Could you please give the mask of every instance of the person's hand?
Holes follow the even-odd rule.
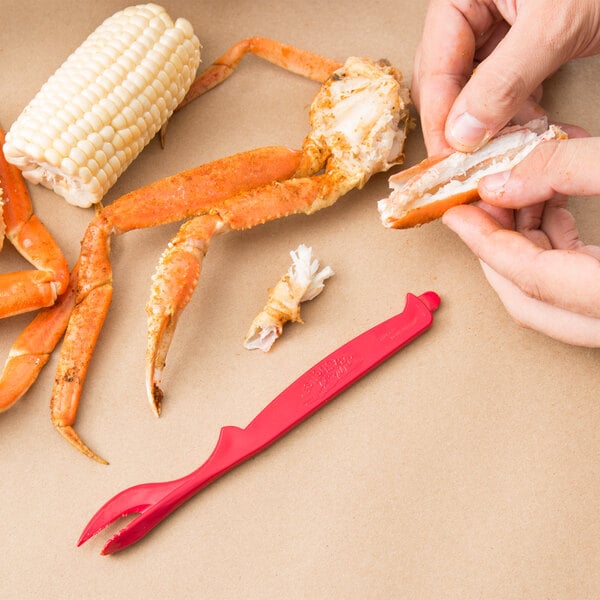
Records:
[[[600,153],[600,138],[585,138],[543,143],[512,171],[486,177],[480,181],[479,194],[484,201],[477,206],[458,206],[444,213],[443,222],[460,236],[467,245],[479,258],[486,277],[513,318],[522,325],[567,343],[590,347],[600,347],[600,246],[588,245],[581,241],[572,215],[566,208],[566,195],[600,195],[600,175],[597,158]]]
[[[411,91],[419,113],[428,154],[436,154],[449,146],[462,151],[469,151],[478,148],[517,114],[522,121],[542,112],[538,105],[542,82],[563,64],[572,58],[587,56],[600,52],[600,2],[596,0],[522,0],[518,2],[505,0],[431,0],[420,45],[416,57]],[[479,63],[474,73],[474,63]]]

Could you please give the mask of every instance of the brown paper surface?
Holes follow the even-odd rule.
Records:
[[[598,351],[568,346],[517,326],[487,283],[475,258],[455,235],[438,222],[411,231],[388,231],[380,223],[375,202],[388,194],[387,174],[380,174],[330,208],[311,216],[295,216],[213,240],[196,293],[180,320],[164,377],[164,414],[157,420],[148,406],[144,392],[145,307],[154,266],[178,225],[128,233],[113,240],[114,296],[86,381],[75,428],[85,441],[111,463],[102,467],[74,451],[51,427],[48,408],[58,351],[27,395],[0,418],[1,598],[263,598],[600,598],[600,421]],[[319,359],[355,335],[403,309],[405,294],[436,290],[443,299],[432,329],[270,448],[204,490],[139,543],[110,558],[98,554],[116,525],[77,549],[76,541],[91,515],[116,492],[137,483],[172,479],[192,471],[207,458],[223,425],[245,426],[267,402]],[[273,144],[299,147],[308,130],[307,111],[318,85],[253,57],[246,57],[234,77],[177,115],[171,122],[165,150],[154,139],[107,195],[105,203],[158,178],[244,149]],[[239,39],[260,34],[341,60],[351,55],[387,58],[410,78],[426,5],[411,1],[274,3],[262,1],[190,2],[164,2],[171,15],[188,17],[202,42],[204,67]],[[7,129],[45,80],[102,20],[127,4],[122,2],[1,1],[0,6],[0,121]],[[288,252],[302,243],[312,246],[317,257],[336,271],[319,297],[302,307],[304,323],[289,325],[270,353],[245,351],[241,341],[268,292],[290,264]],[[545,105],[555,120],[574,122],[600,134],[598,57],[563,66],[546,86]],[[71,265],[77,259],[80,239],[94,211],[72,208],[48,190],[30,186],[35,210],[58,239]],[[583,240],[600,244],[600,203],[594,198],[572,200]],[[31,315],[1,321],[0,354],[3,358]],[[406,166],[426,156],[418,126],[406,142]],[[23,269],[27,265],[7,243],[0,257],[1,271]]]

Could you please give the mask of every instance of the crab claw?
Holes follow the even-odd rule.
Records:
[[[54,424],[58,432],[73,446],[85,455],[99,463],[105,465],[110,464],[106,460],[99,456],[84,443],[71,425],[66,425],[55,423]]]

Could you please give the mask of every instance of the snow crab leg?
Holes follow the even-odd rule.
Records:
[[[280,179],[285,179],[296,171],[301,153],[284,147],[268,147],[242,153],[212,162],[160,180],[125,195],[101,210],[88,226],[83,238],[77,272],[78,282],[74,304],[61,349],[51,401],[51,419],[58,431],[72,444],[86,455],[101,463],[107,463],[83,443],[73,428],[83,384],[94,347],[110,305],[112,294],[112,274],[110,262],[110,238],[112,234],[183,220],[196,214],[207,213],[235,194]],[[171,275],[180,285],[179,294],[182,302],[189,297],[199,275],[193,266],[186,271],[175,270]]]
[[[311,131],[304,141],[301,152],[274,148],[253,151],[264,161],[258,172],[264,179],[247,177],[249,156],[236,155],[198,168],[193,176],[176,175],[126,195],[103,210],[89,226],[83,240],[76,305],[70,320],[61,352],[51,406],[53,423],[69,441],[90,458],[104,462],[82,442],[73,429],[76,411],[91,354],[109,305],[112,291],[109,257],[109,238],[112,233],[195,217],[184,224],[161,258],[153,282],[151,296],[147,305],[149,338],[147,352],[146,385],[152,407],[159,414],[162,396],[159,385],[167,351],[178,319],[198,281],[203,258],[213,236],[227,231],[250,228],[274,219],[297,213],[311,214],[334,203],[338,198],[355,188],[362,188],[372,175],[402,162],[404,142],[408,123],[408,91],[403,83],[401,73],[384,61],[351,57],[342,65],[307,52],[261,38],[239,43],[226,54],[222,64],[208,68],[192,94],[199,95],[227,77],[244,54],[257,50],[273,58],[273,62],[293,64],[296,71],[318,80],[328,74],[310,109]],[[196,181],[193,194],[177,194],[178,183],[192,181]],[[211,193],[216,180],[219,194]]]
[[[66,259],[53,237],[34,213],[28,191],[20,170],[6,161],[2,149],[5,134],[0,128],[0,249],[5,235],[19,253],[31,263],[36,269],[0,274],[0,318],[7,317],[43,308],[19,336],[11,348],[0,377],[0,412],[6,410],[19,400],[34,382],[65,330],[72,305],[73,291]]]
[[[321,56],[287,44],[256,36],[239,41],[222,55],[195,80],[177,109],[178,110],[204,93],[222,82],[233,73],[244,56],[250,54],[260,57],[291,72],[320,83],[324,83],[334,71],[341,67],[342,63]]]
[[[57,300],[53,306],[41,310],[17,338],[11,348],[2,373],[0,377],[0,412],[7,410],[21,398],[34,383],[64,333],[75,302],[77,267],[73,270],[67,290]]]
[[[239,41],[196,79],[178,109],[220,83],[234,72],[244,55],[251,53],[289,70],[323,84],[311,107],[310,115],[311,133],[304,139],[301,163],[294,177],[285,182],[252,191],[243,197],[232,198],[224,203],[225,211],[219,210],[211,218],[201,216],[184,225],[164,253],[155,273],[151,296],[147,304],[148,322],[148,344],[146,356],[146,388],[149,401],[156,414],[160,414],[163,394],[159,386],[178,316],[183,308],[177,301],[179,294],[170,274],[176,271],[173,265],[182,260],[190,245],[201,244],[205,255],[211,236],[227,230],[249,228],[266,221],[300,212],[308,214],[329,206],[352,189],[362,187],[374,173],[386,170],[403,161],[403,149],[408,123],[409,94],[402,81],[402,75],[385,61],[351,58],[343,64],[285,44],[264,38],[255,37]]]

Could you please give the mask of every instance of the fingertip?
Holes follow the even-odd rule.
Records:
[[[495,218],[484,209],[474,205],[467,204],[454,207],[447,210],[442,217],[442,222],[466,242],[470,245],[469,241],[488,234],[502,226]]]
[[[457,207],[452,207],[444,212],[441,218],[442,223],[452,229],[458,217],[455,215]]]
[[[504,205],[503,200],[505,196],[508,181],[511,175],[511,171],[509,170],[485,176],[479,181],[478,188],[478,193],[481,198],[488,203],[500,206]]]
[[[449,117],[445,132],[447,141],[456,149],[462,152],[470,152],[478,149],[490,139],[492,132],[480,119],[468,112],[463,112],[454,118]]]
[[[460,236],[464,233],[469,226],[470,216],[470,211],[473,207],[466,205],[459,205],[448,209],[442,216],[442,223]]]

